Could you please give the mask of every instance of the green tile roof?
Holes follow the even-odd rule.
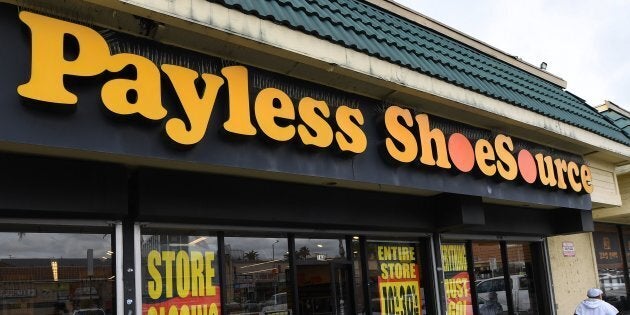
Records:
[[[626,145],[630,145],[630,138],[619,128],[609,122],[593,108],[577,97],[567,92],[560,87],[440,34],[387,11],[358,0],[209,0],[260,18],[270,20],[335,43],[443,80],[465,88],[587,130]]]
[[[616,126],[620,128],[629,138],[630,136],[630,117],[621,114],[615,111],[611,110],[607,110],[603,112],[600,113],[603,115],[611,122]]]

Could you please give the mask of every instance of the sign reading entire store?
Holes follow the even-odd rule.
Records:
[[[473,173],[480,176],[580,193],[592,193],[591,169],[579,159],[570,159],[517,146],[511,137],[501,134],[489,134],[474,138],[456,129],[457,123],[446,123],[451,132],[435,126],[434,120],[444,120],[395,105],[385,106],[379,114],[382,121],[382,138],[373,139],[363,130],[367,117],[361,107],[342,104],[331,104],[313,94],[291,97],[287,91],[273,84],[256,90],[251,87],[251,68],[239,65],[221,66],[216,73],[201,72],[178,64],[163,62],[159,64],[139,54],[125,52],[112,54],[106,38],[92,28],[29,12],[20,12],[19,18],[31,31],[31,70],[29,80],[17,87],[17,93],[25,99],[65,107],[76,107],[80,98],[69,89],[65,77],[95,77],[106,73],[109,77],[100,88],[100,99],[107,110],[117,116],[134,116],[150,122],[164,122],[164,132],[171,143],[187,146],[193,146],[202,143],[211,124],[213,112],[221,110],[228,112],[220,126],[221,132],[246,138],[259,135],[278,143],[297,142],[303,147],[319,150],[334,150],[355,156],[363,154],[373,142],[382,147],[383,156],[397,164],[455,171],[461,173]],[[162,91],[166,84],[171,86],[181,107],[177,116],[163,104]],[[77,48],[73,56],[68,47],[68,38],[72,38]],[[124,75],[130,68],[135,75]],[[221,93],[229,95],[219,102]]]

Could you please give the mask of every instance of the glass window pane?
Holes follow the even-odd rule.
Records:
[[[289,302],[287,281],[290,277],[290,274],[287,239],[281,238],[247,237],[225,237],[225,264],[226,314],[265,314],[286,311],[291,308]]]
[[[630,308],[626,302],[627,298],[626,287],[624,277],[624,271],[623,262],[621,254],[621,243],[616,225],[604,224],[596,224],[593,234],[593,239],[601,291],[604,291],[604,300],[621,310],[626,310]]]
[[[0,314],[70,314],[74,312],[85,313],[88,309],[102,315],[113,314],[114,288],[113,261],[115,261],[111,245],[111,234],[37,233],[24,233],[8,232],[0,234]]]
[[[150,315],[167,314],[176,309],[178,313],[201,313],[210,315],[220,314],[220,300],[219,271],[217,259],[217,240],[216,236],[200,235],[150,234],[142,235],[141,244],[142,284],[142,313]]]
[[[297,261],[310,260],[326,261],[331,260],[340,260],[347,261],[346,254],[345,238],[333,239],[311,239],[295,238],[296,257]]]
[[[442,262],[444,275],[444,283],[446,298],[446,307],[447,315],[472,314],[472,298],[470,288],[470,280],[468,270],[468,260],[466,252],[466,248],[464,243],[443,243],[441,247]],[[477,287],[478,293],[481,291],[488,292],[491,290],[491,283],[487,282]]]
[[[423,296],[424,292],[421,282],[421,272],[419,256],[420,250],[417,243],[411,242],[369,241],[367,245],[368,270],[371,311],[376,314],[424,314],[425,305]]]
[[[296,254],[297,282],[300,313],[304,315],[319,314],[350,314],[353,301],[353,296],[349,293],[352,284],[351,261],[347,258],[345,237],[337,239],[295,239]]]
[[[507,248],[508,260],[510,279],[512,283],[513,306],[514,312],[525,314],[538,314],[538,308],[536,298],[536,294],[534,286],[529,284],[534,282],[533,268],[532,263],[531,249],[529,243],[508,243]]]
[[[501,314],[507,314],[508,310],[504,279],[500,245],[498,242],[472,242],[472,254],[473,258],[477,292],[477,300],[480,314],[488,315]]]

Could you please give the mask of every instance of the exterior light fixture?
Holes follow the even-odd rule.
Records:
[[[540,65],[540,69],[545,70],[547,69],[547,64],[546,62],[542,62]]]

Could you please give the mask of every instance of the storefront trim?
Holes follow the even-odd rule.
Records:
[[[386,237],[409,238],[430,237],[431,233],[413,232],[387,231],[355,230],[319,229],[297,228],[283,228],[280,230],[276,227],[266,227],[223,225],[212,225],[177,223],[139,222],[136,224],[143,228],[165,229],[182,230],[182,229],[189,230],[220,231],[243,232],[280,232],[281,234],[316,235],[365,235],[369,237]]]
[[[440,234],[441,239],[448,240],[475,240],[498,241],[515,241],[536,242],[540,242],[544,240],[544,237],[519,236],[512,236],[490,235],[485,235],[463,234]]]
[[[116,257],[115,261],[116,265],[115,267],[116,273],[116,297],[124,297],[123,268],[123,228],[121,222],[117,222],[115,228],[115,245]],[[123,298],[116,298],[116,309],[121,311],[124,309],[124,305]]]
[[[134,265],[135,273],[134,271],[135,281],[135,298],[136,302],[135,304],[136,314],[142,314],[142,292],[141,251],[141,226],[137,222],[134,226],[133,234],[134,254]]]

